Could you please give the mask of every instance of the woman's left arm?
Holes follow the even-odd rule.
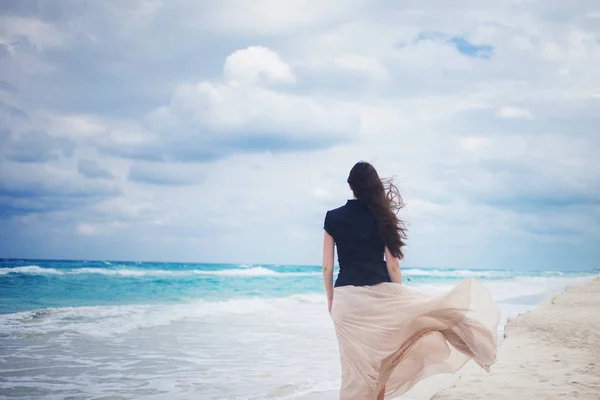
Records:
[[[334,240],[332,236],[326,231],[324,231],[323,252],[322,268],[323,270],[324,283],[327,295],[328,305],[328,310],[331,314],[331,310],[333,299],[333,278],[334,256]]]
[[[400,268],[399,259],[391,254],[390,250],[389,250],[386,245],[385,250],[385,256],[387,269],[392,282],[395,283],[402,283],[402,276]]]

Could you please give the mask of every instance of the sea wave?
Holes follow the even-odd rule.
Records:
[[[509,271],[503,271],[483,270],[479,271],[475,270],[449,270],[427,269],[422,269],[408,268],[402,270],[402,273],[408,276],[416,276],[439,277],[449,278],[454,277],[486,277],[509,276],[513,273]]]
[[[221,317],[229,315],[250,315],[258,313],[267,313],[273,316],[280,312],[288,314],[302,304],[320,304],[324,310],[325,298],[322,294],[300,294],[281,298],[238,298],[219,301],[198,300],[180,304],[91,306],[73,307],[47,308],[9,314],[0,315],[0,337],[23,337],[33,335],[58,334],[77,334],[98,337],[108,337],[126,333],[133,330],[167,325],[182,320],[200,320],[211,317]]]
[[[141,269],[123,268],[119,269],[103,268],[97,268],[91,267],[59,270],[52,268],[44,268],[37,266],[22,266],[24,267],[4,268],[0,268],[0,275],[15,274],[40,275],[73,275],[92,274],[121,277],[167,277],[196,276],[219,276],[242,277],[287,277],[310,276],[320,276],[321,272],[282,272],[259,266],[255,267],[247,267],[236,269],[208,270],[195,269],[174,271],[175,270],[147,269]]]
[[[9,268],[0,268],[0,275],[15,274],[38,275],[61,275],[64,273],[54,268],[43,268],[39,266],[35,265],[31,265],[29,266],[25,266]]]
[[[458,269],[424,269],[408,268],[402,270],[402,273],[408,276],[433,277],[448,278],[458,278],[475,277],[497,279],[506,279],[521,276],[541,276],[545,277],[552,276],[563,276],[565,273],[558,271],[537,271],[533,270],[529,271],[509,270],[480,270]]]
[[[243,264],[236,268],[216,269],[211,270],[203,269],[174,270],[162,269],[129,268],[122,265],[111,267],[94,267],[72,268],[46,268],[34,265],[6,268],[0,268],[0,275],[14,274],[37,275],[74,275],[91,274],[120,277],[168,277],[201,276],[246,277],[281,277],[322,276],[321,271],[298,271],[276,270],[266,267]],[[405,277],[440,278],[459,278],[475,277],[486,279],[509,279],[522,276],[539,276],[543,277],[564,276],[562,271],[530,271],[496,270],[477,270],[459,269],[455,270],[406,268],[401,271]]]

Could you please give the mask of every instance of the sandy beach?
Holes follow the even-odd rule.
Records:
[[[587,284],[579,286],[570,286],[563,292],[557,295],[549,302],[540,307],[509,321],[505,329],[505,339],[499,350],[497,363],[493,366],[490,374],[475,368],[471,368],[460,376],[455,386],[442,391],[433,396],[432,400],[440,400],[511,399],[535,400],[550,399],[583,399],[596,400],[600,399],[600,277]]]
[[[497,361],[488,374],[470,362],[455,375],[437,375],[419,383],[405,395],[395,398],[399,400],[521,400],[572,399],[599,400],[600,394],[600,276],[586,284],[570,286],[539,307],[508,320],[505,330],[503,342],[499,347]],[[337,392],[330,391],[304,396],[301,400],[316,400],[337,399]]]

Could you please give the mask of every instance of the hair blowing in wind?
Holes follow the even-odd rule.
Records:
[[[407,230],[403,221],[398,218],[396,214],[404,205],[398,189],[393,182],[392,178],[382,180],[379,176],[375,168],[368,162],[361,161],[355,164],[351,170],[347,180],[357,199],[366,204],[373,214],[377,221],[381,237],[385,245],[394,256],[402,259],[404,255],[402,248],[405,244],[406,234]]]

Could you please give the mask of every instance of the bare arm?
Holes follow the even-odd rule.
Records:
[[[391,254],[389,250],[386,245],[385,250],[385,256],[387,269],[392,282],[397,283],[402,283],[402,277],[401,275],[399,259]]]
[[[334,240],[332,236],[326,231],[324,231],[323,252],[323,258],[322,265],[325,289],[326,289],[328,304],[328,309],[330,313],[333,299],[333,278],[334,256]]]

